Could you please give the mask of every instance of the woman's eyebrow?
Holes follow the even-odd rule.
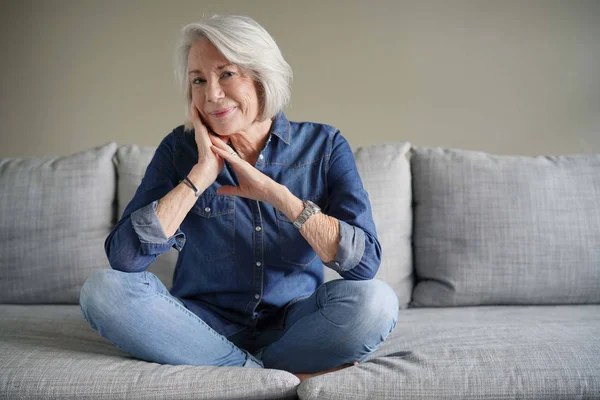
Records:
[[[225,64],[217,66],[217,70],[221,70],[225,68],[233,65],[232,63],[229,63]],[[195,70],[188,71],[188,74],[200,74],[203,72],[195,68]]]
[[[225,64],[220,65],[216,68],[219,70],[221,70],[225,68],[234,65],[230,63],[227,63]]]

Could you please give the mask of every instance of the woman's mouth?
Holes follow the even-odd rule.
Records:
[[[228,115],[235,110],[236,107],[229,107],[231,108],[226,108],[212,112],[210,114],[211,116],[216,118],[220,118],[224,117]]]

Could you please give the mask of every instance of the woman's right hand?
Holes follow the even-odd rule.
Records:
[[[205,187],[212,185],[223,168],[224,164],[224,159],[215,154],[211,149],[212,144],[209,135],[213,135],[224,141],[225,139],[211,133],[201,120],[198,110],[192,102],[190,109],[190,118],[193,124],[195,133],[195,140],[197,145],[198,155],[198,161],[190,173],[192,179],[200,180],[203,182],[194,182],[197,186],[201,185]]]

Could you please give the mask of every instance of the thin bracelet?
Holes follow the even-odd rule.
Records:
[[[180,181],[180,184],[183,180],[185,184],[186,184],[193,190],[196,197],[199,197],[201,193],[200,192],[187,176],[183,178],[185,179]]]

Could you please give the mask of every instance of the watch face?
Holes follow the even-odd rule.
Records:
[[[310,208],[311,208],[316,211],[320,211],[320,207],[316,204],[313,202],[309,200],[307,201],[306,202],[308,206],[309,204]]]

